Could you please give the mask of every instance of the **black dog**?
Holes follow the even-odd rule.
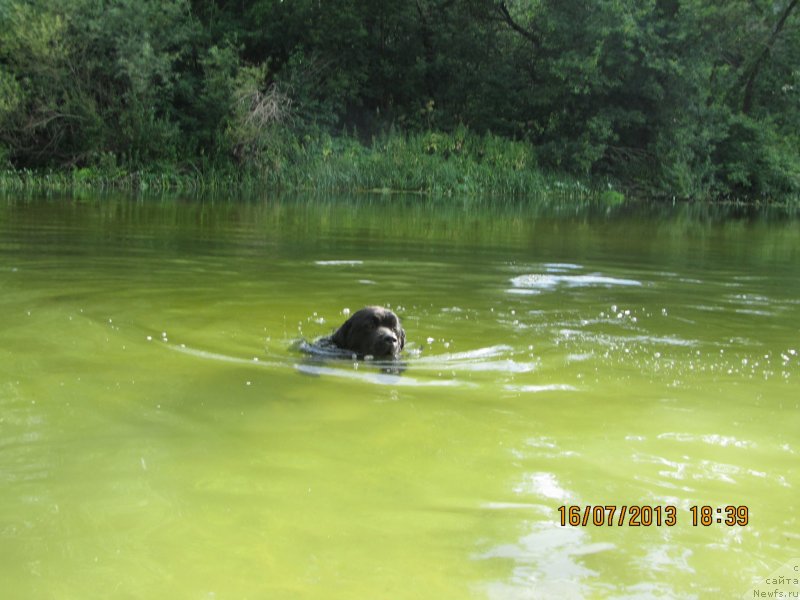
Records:
[[[375,358],[395,358],[405,345],[405,332],[401,325],[398,317],[391,310],[376,306],[369,306],[356,312],[331,336],[330,340],[336,347],[353,352],[361,358],[368,356]]]

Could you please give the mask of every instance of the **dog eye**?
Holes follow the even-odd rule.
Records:
[[[379,327],[380,325],[380,320],[378,316],[373,316],[372,318],[372,322],[375,327]]]

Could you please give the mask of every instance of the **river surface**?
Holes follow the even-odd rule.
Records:
[[[800,221],[792,209],[632,204],[609,208],[586,201],[511,202],[368,195],[332,198],[263,196],[244,198],[0,197],[0,580],[5,598],[393,598],[735,598],[775,589],[767,580],[800,554]],[[400,366],[317,358],[299,352],[298,343],[331,333],[351,312],[369,303],[391,306],[402,318],[408,340]],[[574,505],[578,526],[560,523]]]

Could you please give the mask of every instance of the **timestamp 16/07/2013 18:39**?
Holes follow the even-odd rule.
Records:
[[[601,505],[569,506],[563,505],[558,507],[560,526],[584,526],[626,526],[635,527],[664,526],[671,527],[678,524],[678,508],[673,505],[610,505]],[[738,526],[747,526],[749,522],[749,510],[746,505],[717,507],[705,505],[690,506],[691,525],[706,527],[713,525]]]

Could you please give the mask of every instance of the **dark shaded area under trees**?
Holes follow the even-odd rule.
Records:
[[[183,169],[270,173],[286,169],[311,145],[323,154],[408,134],[435,133],[448,143],[423,143],[424,152],[461,153],[461,140],[486,134],[525,146],[531,157],[523,167],[587,177],[610,178],[639,193],[693,198],[796,195],[800,187],[800,0],[598,0],[590,3],[574,0],[258,0],[251,2],[193,0],[1,0],[0,5],[0,168]],[[473,150],[475,160],[482,160],[485,149]]]

